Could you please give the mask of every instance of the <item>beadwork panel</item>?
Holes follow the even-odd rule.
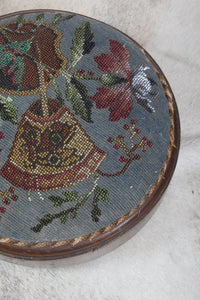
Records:
[[[66,240],[89,234],[109,225],[139,205],[156,183],[165,162],[170,143],[170,118],[168,101],[161,83],[154,69],[136,43],[121,33],[109,26],[95,20],[75,14],[46,12],[25,14],[0,20],[0,167],[0,237],[22,241],[37,242]]]

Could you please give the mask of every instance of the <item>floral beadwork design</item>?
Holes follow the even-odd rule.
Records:
[[[134,152],[140,148],[141,148],[143,152],[146,152],[147,146],[152,147],[153,145],[152,141],[148,141],[146,137],[144,137],[137,143],[134,142],[134,140],[135,136],[140,134],[140,129],[136,128],[135,129],[136,120],[132,119],[129,125],[125,124],[123,127],[124,130],[129,131],[130,136],[129,137],[130,146],[127,145],[125,141],[125,137],[121,134],[116,137],[112,138],[113,137],[109,137],[107,141],[110,143],[114,143],[113,148],[116,150],[122,150],[125,154],[120,156],[119,161],[124,164],[124,166],[121,171],[118,172],[114,174],[103,173],[102,171],[98,170],[97,171],[100,175],[110,177],[119,176],[124,173],[133,161],[141,159],[139,154]]]
[[[100,70],[106,73],[101,78],[101,82],[107,87],[102,87],[98,88],[98,92],[92,98],[96,103],[97,108],[105,108],[109,106],[110,116],[110,121],[117,121],[121,118],[127,118],[133,107],[133,102],[132,97],[149,112],[154,112],[155,110],[151,103],[152,99],[156,99],[157,93],[155,89],[154,90],[155,81],[144,72],[150,69],[148,66],[139,66],[132,71],[129,62],[130,52],[118,42],[114,40],[110,40],[110,44],[111,54],[103,54],[94,58]],[[114,85],[114,87],[109,87]]]
[[[27,20],[22,16],[0,27],[0,116],[2,120],[11,122],[10,126],[15,126],[16,132],[9,154],[0,171],[2,179],[13,184],[6,192],[0,191],[0,195],[5,206],[18,199],[15,189],[23,190],[32,206],[32,194],[37,195],[37,201],[47,201],[53,205],[52,211],[41,216],[35,216],[35,224],[29,229],[34,233],[38,233],[46,226],[55,224],[54,219],[60,220],[61,224],[65,224],[69,218],[75,219],[82,208],[90,203],[90,219],[95,223],[100,222],[103,211],[100,204],[109,202],[109,193],[107,186],[101,186],[101,178],[118,177],[126,172],[132,163],[140,160],[148,147],[152,147],[153,143],[145,137],[140,137],[141,130],[136,127],[136,120],[132,119],[124,124],[120,124],[124,119],[128,119],[135,102],[139,104],[149,113],[155,112],[153,101],[157,98],[157,84],[150,76],[150,67],[143,64],[138,65],[133,68],[130,63],[130,51],[116,40],[109,40],[111,53],[91,57],[100,76],[95,75],[96,71],[92,69],[87,70],[81,69],[79,63],[84,63],[95,48],[95,39],[90,22],[83,22],[76,27],[71,42],[69,40],[70,55],[66,58],[60,46],[63,35],[58,29],[57,25],[72,19],[75,15],[63,15],[59,13],[55,15],[51,23],[46,23],[44,14],[38,15],[35,20]],[[105,129],[105,139],[115,151],[119,151],[118,159],[122,165],[121,170],[111,173],[101,171],[101,165],[109,156],[105,147],[89,136],[85,129],[84,125],[90,126],[95,120],[94,108],[100,109],[109,108],[109,122],[113,126],[113,121],[118,122],[125,134],[119,134],[115,137],[108,137]],[[17,97],[38,94],[39,99],[32,102],[20,118]],[[93,178],[93,182],[83,194],[73,186],[89,178]],[[100,84],[95,95],[90,95],[91,89],[87,86],[95,81]],[[0,210],[1,215],[5,213],[6,208],[2,206]],[[0,140],[5,137],[0,131]],[[61,205],[63,210],[55,212]],[[57,191],[64,188],[64,192]],[[51,92],[47,93],[47,87]],[[73,190],[67,189],[73,187]]]
[[[100,207],[99,209],[98,202],[101,200],[105,202],[107,202],[108,198],[108,192],[105,188],[101,188],[97,183],[99,178],[98,174],[95,174],[94,178],[94,182],[92,187],[88,193],[84,195],[80,196],[76,191],[68,192],[69,191],[63,192],[63,194],[64,198],[59,196],[50,196],[49,199],[53,202],[55,207],[59,207],[63,204],[68,202],[69,203],[76,203],[75,205],[65,210],[60,211],[59,213],[53,214],[49,214],[45,215],[40,219],[38,224],[30,229],[35,232],[40,232],[44,226],[46,226],[51,223],[55,219],[60,219],[61,223],[64,224],[66,223],[68,217],[75,218],[77,215],[79,209],[84,206],[88,199],[93,195],[92,207],[91,214],[92,221],[97,222],[98,222],[100,217],[102,213]]]

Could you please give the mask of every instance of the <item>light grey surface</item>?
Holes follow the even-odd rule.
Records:
[[[112,0],[100,1],[85,0],[63,1],[59,0],[37,1],[9,1],[0,0],[1,14],[27,9],[38,8],[49,8],[66,10],[84,14],[98,19],[116,27],[131,36],[143,46],[150,53],[160,66],[168,79],[175,95],[181,117],[182,133],[182,144],[178,164],[173,178],[164,196],[160,205],[150,220],[134,237],[117,249],[110,253],[95,260],[77,265],[52,267],[43,266],[34,268],[22,266],[0,261],[0,299],[56,299],[89,300],[164,299],[181,299],[196,300],[200,298],[200,240],[199,236],[200,228],[200,161],[199,157],[200,147],[200,123],[199,118],[200,110],[199,91],[200,43],[199,39],[200,19],[200,2],[196,0],[189,1],[183,0],[142,1],[122,0],[117,1]]]

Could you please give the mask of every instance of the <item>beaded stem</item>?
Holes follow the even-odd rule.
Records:
[[[40,60],[40,64],[37,64],[39,74],[39,78],[41,90],[40,91],[42,99],[42,108],[44,115],[45,119],[46,118],[49,116],[47,102],[46,89],[44,77],[44,71],[41,64],[41,53],[39,48],[37,44],[37,48]]]

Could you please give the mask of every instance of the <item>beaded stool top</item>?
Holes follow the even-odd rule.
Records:
[[[36,258],[40,255],[49,258],[70,256],[93,246],[108,241],[127,229],[126,225],[129,221],[131,226],[141,220],[139,215],[145,214],[159,199],[172,175],[177,156],[179,140],[178,114],[172,92],[162,72],[146,51],[124,34],[109,26],[93,19],[78,15],[64,12],[45,11],[40,13],[38,11],[21,13],[1,18],[0,23],[0,186],[0,253],[17,257]]]

